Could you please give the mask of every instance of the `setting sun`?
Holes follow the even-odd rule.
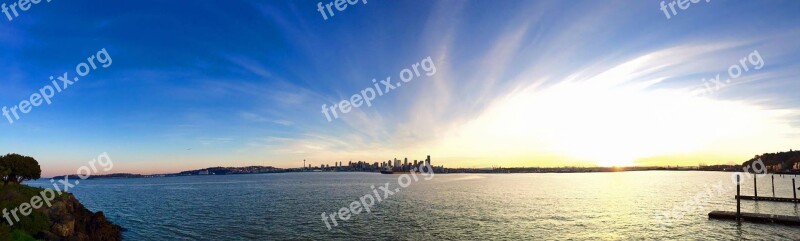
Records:
[[[785,111],[773,110],[748,102],[719,100],[709,96],[701,96],[688,90],[650,89],[662,80],[640,77],[659,70],[657,62],[644,61],[648,58],[639,58],[592,77],[584,79],[576,79],[548,86],[534,85],[506,96],[491,104],[483,114],[462,126],[455,127],[452,136],[444,143],[450,143],[452,148],[461,148],[459,152],[490,149],[489,153],[520,154],[535,152],[554,153],[576,161],[588,161],[600,166],[625,166],[636,165],[637,160],[664,156],[687,155],[702,159],[704,151],[724,143],[737,150],[753,150],[763,143],[751,143],[751,138],[767,139],[774,143],[789,142],[785,133],[798,133],[787,124],[790,117]],[[671,159],[664,157],[659,164],[668,166]]]

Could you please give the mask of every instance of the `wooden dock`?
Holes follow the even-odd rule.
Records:
[[[790,198],[774,197],[754,196],[735,196],[742,200],[766,201],[779,202],[783,202],[800,203],[800,199]]]
[[[771,214],[765,214],[751,213],[741,212],[741,220],[744,221],[760,223],[775,223],[789,225],[800,225],[800,217],[796,216],[777,215]],[[710,219],[737,220],[737,213],[730,211],[713,211],[708,214]]]
[[[773,197],[768,197],[758,196],[757,192],[757,188],[755,180],[756,175],[754,175],[754,196],[745,196],[741,195],[741,188],[740,175],[736,175],[736,194],[734,197],[736,200],[736,211],[713,211],[708,214],[709,219],[734,220],[761,223],[773,223],[789,225],[795,225],[800,226],[800,216],[793,216],[769,214],[749,213],[741,212],[741,200],[767,201],[780,202],[786,202],[799,203],[800,201],[797,197],[795,181],[796,180],[792,179],[793,191],[793,198],[784,198],[774,197],[774,180],[773,183]]]

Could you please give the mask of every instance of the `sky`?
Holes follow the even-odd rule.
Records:
[[[800,1],[700,1],[668,15],[660,8],[661,1],[360,1],[325,18],[318,8],[320,1],[54,1],[36,4],[9,21],[0,14],[0,107],[16,108],[51,83],[50,76],[78,77],[76,66],[95,64],[89,73],[51,97],[51,104],[42,103],[10,122],[11,117],[0,118],[0,153],[18,153],[38,159],[46,176],[71,173],[106,152],[115,165],[110,172],[167,173],[216,166],[266,165],[286,168],[302,166],[302,159],[313,165],[363,160],[373,162],[405,157],[421,160],[431,154],[434,166],[461,167],[686,165],[742,163],[757,154],[800,148]],[[329,121],[323,111],[388,78],[402,85]],[[407,82],[401,81],[401,70],[432,66]]]

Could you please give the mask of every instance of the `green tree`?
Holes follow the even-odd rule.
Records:
[[[0,180],[1,178],[4,182],[6,178],[10,173],[10,169],[7,168],[3,166],[0,166]]]
[[[38,162],[34,158],[17,154],[8,154],[0,157],[0,172],[4,185],[10,183],[19,184],[27,180],[39,179],[41,175],[41,169]]]

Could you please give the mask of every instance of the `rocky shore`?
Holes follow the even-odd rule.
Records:
[[[116,240],[121,240],[123,228],[108,221],[102,212],[94,213],[84,207],[72,194],[64,193],[56,198],[50,207],[45,206],[35,210],[29,215],[20,217],[20,221],[11,226],[4,218],[0,228],[0,240],[32,240],[30,239],[63,241]],[[42,189],[19,185],[14,186],[8,186],[0,188],[0,208],[12,209],[29,200],[36,193],[41,192]]]

